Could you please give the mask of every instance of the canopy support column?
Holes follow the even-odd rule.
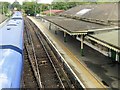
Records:
[[[51,30],[51,23],[49,23],[49,30]]]
[[[83,45],[84,39],[84,35],[81,35],[81,56],[85,56],[83,54]]]
[[[55,30],[55,34],[57,35],[57,30]]]
[[[119,61],[119,54],[120,53],[116,52],[116,61]]]
[[[108,57],[112,58],[111,57],[111,49],[108,49]]]
[[[64,42],[67,42],[66,37],[66,32],[64,32]]]

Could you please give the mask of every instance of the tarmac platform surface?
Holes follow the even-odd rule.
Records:
[[[98,84],[99,81],[103,81],[107,83],[110,87],[115,88],[116,88],[120,85],[118,85],[119,77],[118,73],[119,75],[118,69],[120,66],[119,64],[116,64],[114,63],[109,59],[96,51],[85,45],[84,47],[85,49],[85,53],[84,51],[85,56],[83,57],[80,56],[80,42],[76,40],[70,36],[67,36],[67,41],[68,42],[64,43],[63,38],[63,32],[58,31],[58,34],[56,35],[54,34],[54,30],[48,30],[47,28],[47,24],[45,27],[45,25],[42,21],[42,24],[39,19],[36,19],[32,17],[29,17],[41,30],[42,31],[50,38],[59,51],[61,53],[68,63],[79,77],[83,82],[86,86],[88,88],[99,88],[101,87],[100,84]],[[98,81],[93,78],[89,72],[85,70],[87,68],[98,80]]]

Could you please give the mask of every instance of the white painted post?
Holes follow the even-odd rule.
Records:
[[[81,35],[81,56],[83,56],[83,35]]]
[[[109,49],[108,52],[108,56],[111,57],[111,49]]]
[[[50,17],[51,15],[51,3],[50,5]]]
[[[64,32],[64,42],[66,42],[66,32]]]
[[[119,61],[119,56],[117,51],[116,54],[116,61]]]

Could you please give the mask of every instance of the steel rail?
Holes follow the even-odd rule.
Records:
[[[35,50],[32,38],[31,34],[29,33],[28,37],[29,35],[29,39],[27,40],[30,40],[32,47],[34,59],[36,65],[36,69],[35,72],[37,75],[38,84],[40,88],[43,88],[41,81],[40,72],[38,68],[38,64],[35,52]],[[33,68],[35,69],[35,66],[33,64]],[[31,60],[32,65],[33,63],[32,62]],[[28,35],[28,30],[27,33]],[[27,23],[29,23],[28,21]],[[28,27],[28,26],[27,25],[27,27]],[[29,55],[30,57],[30,54]]]
[[[61,79],[55,66],[46,48],[44,44],[42,38],[41,40],[42,36],[36,32],[34,27],[35,26],[31,25],[33,27],[33,31],[34,31],[38,39],[42,45],[45,52],[48,58],[51,63],[54,70],[59,80],[62,87],[62,88],[66,88],[65,87]]]
[[[49,39],[46,35],[46,37],[49,41],[50,43],[51,41],[51,43],[54,47],[55,49],[61,57],[63,61],[64,63],[65,61],[65,63],[72,73],[75,77],[76,79],[82,87],[86,90],[87,87],[85,86],[79,78],[74,71],[73,69],[72,71],[72,69],[69,65],[61,55],[54,45],[52,44],[51,40],[49,40]],[[92,73],[89,73],[93,75],[92,76],[97,80],[100,85],[102,85],[103,89],[107,89],[106,88],[103,84],[98,81]],[[90,72],[87,68],[86,69],[84,65],[80,63],[88,72]],[[42,32],[44,35],[46,34]],[[34,22],[33,20],[34,24],[36,23]],[[32,21],[30,18],[29,19]],[[37,24],[36,26],[38,27]]]
[[[42,45],[44,49],[47,56],[51,63],[53,68],[54,68],[55,72],[56,73],[59,80],[62,86],[62,88],[66,88],[65,87],[61,79],[55,66],[47,50],[40,36],[36,31],[35,33]]]
[[[32,57],[31,58],[30,51],[28,50],[28,45],[25,44],[26,50],[27,51],[27,54],[35,76],[36,80],[38,80],[38,75],[37,75],[37,72],[33,63],[32,61]],[[37,81],[37,83],[40,83]],[[39,85],[39,84],[38,85]]]
[[[29,47],[25,44],[26,51],[31,65],[32,67],[33,73],[34,71],[34,75],[36,79],[37,80],[38,79],[37,76],[38,78],[37,74],[34,64],[32,63],[32,59],[29,53],[30,53],[27,47]],[[39,86],[38,82],[38,80],[37,83]]]

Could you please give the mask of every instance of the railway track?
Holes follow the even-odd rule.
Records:
[[[70,55],[70,58],[72,58],[73,59],[73,61],[77,61],[78,63],[80,63],[81,66],[83,67],[84,71],[85,71],[90,74],[91,77],[94,78],[97,83],[94,83],[94,84],[98,84],[99,87],[101,87],[101,89],[107,90],[110,87],[106,84],[106,82],[103,81],[102,82],[100,81],[95,77],[95,75],[91,73],[91,71],[90,70],[86,68],[86,66],[80,62],[80,60],[78,60],[78,58],[76,58],[74,55],[72,55],[72,53],[67,48],[64,48],[64,46],[62,44],[58,43],[58,41],[56,40],[57,44],[59,44],[60,46],[63,47],[62,49],[64,49],[65,51],[67,51],[67,54]],[[46,23],[43,24],[45,25],[46,28],[50,24],[46,22]],[[43,19],[47,20],[48,22],[50,21],[44,18]],[[36,22],[33,20],[34,23]],[[42,27],[42,25],[41,26],[43,29],[44,27]],[[40,19],[43,17],[39,18]],[[44,22],[42,21],[41,23]],[[38,18],[37,18],[38,19]],[[32,19],[31,19],[32,20]],[[37,21],[37,20],[36,20]],[[47,23],[47,24],[46,23]],[[75,60],[76,59],[76,60]],[[77,65],[76,65],[77,66]],[[84,84],[83,84],[84,85]],[[87,86],[87,85],[86,86]],[[87,87],[86,87],[87,88]]]
[[[40,83],[39,85],[40,82],[38,78],[37,71],[35,65],[36,67],[35,56],[34,55],[35,51],[34,53],[34,48],[30,49],[30,39],[27,38],[31,38],[29,36],[29,34],[26,30],[26,33],[24,33],[24,39],[25,37],[24,42],[24,48],[25,46],[24,51],[24,65],[23,80],[23,86],[22,84],[23,88],[32,88],[37,87],[35,88],[40,87]],[[27,29],[26,26],[25,29]]]
[[[23,77],[23,81],[24,79],[23,84],[23,88],[38,88],[39,87],[35,77],[34,72],[30,61],[31,57],[28,55],[28,51],[25,46],[24,53],[24,61],[25,59],[24,64],[24,70],[23,74],[24,72]],[[29,79],[29,83],[28,81]]]
[[[74,87],[72,83],[71,85],[71,82],[68,77],[62,66],[63,65],[59,63],[59,61],[55,55],[52,51],[47,42],[42,35],[38,29],[29,19],[25,18],[25,32],[24,36],[25,40],[25,55],[24,71],[23,79],[24,85],[22,86],[27,87],[29,87],[29,84],[25,82],[33,82],[31,87],[46,88],[72,88]],[[27,78],[30,77],[29,79]]]

